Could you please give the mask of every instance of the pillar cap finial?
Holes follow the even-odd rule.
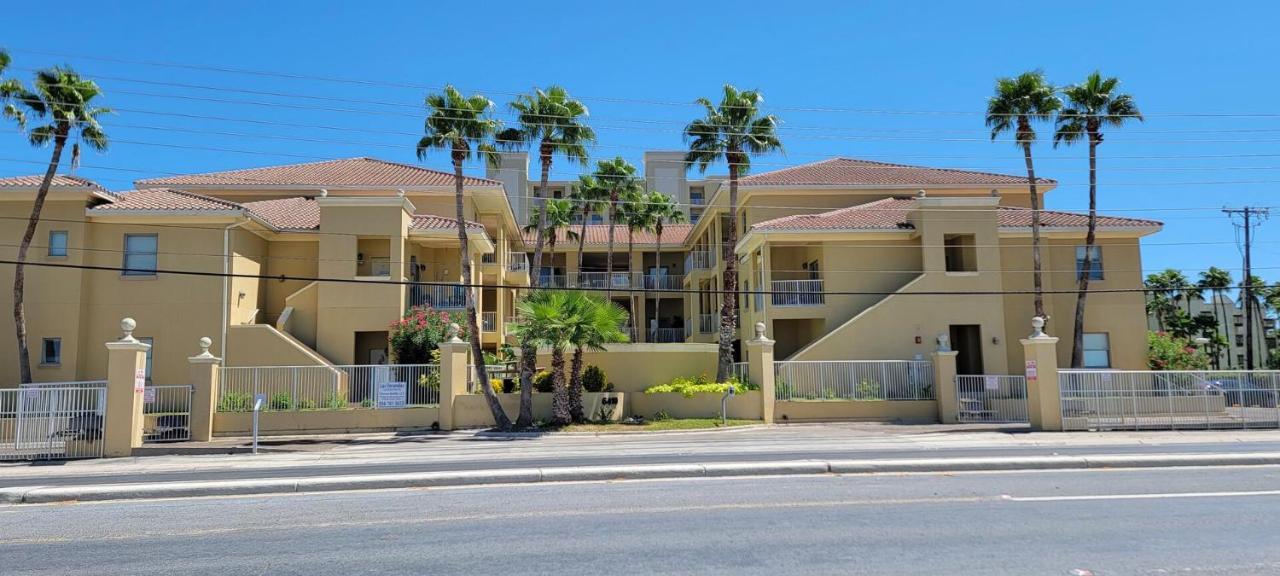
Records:
[[[205,358],[211,358],[213,357],[209,350],[212,344],[211,338],[207,337],[201,337],[198,342],[201,351],[198,357]]]
[[[951,352],[952,350],[949,338],[949,334],[945,332],[941,332],[936,335],[937,347],[938,345],[937,351],[942,352]]]
[[[460,330],[460,326],[456,323],[450,323],[447,329],[446,337],[446,341],[450,343],[462,343],[463,341],[459,338]]]
[[[140,341],[133,337],[133,332],[136,328],[137,324],[134,319],[127,317],[120,321],[120,326],[123,333],[120,339],[121,342],[126,342],[135,343]]]
[[[1046,322],[1044,317],[1040,316],[1034,316],[1031,321],[1033,331],[1029,338],[1045,338],[1049,336],[1042,330]]]

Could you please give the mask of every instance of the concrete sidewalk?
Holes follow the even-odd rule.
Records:
[[[372,488],[577,479],[609,479],[716,475],[720,472],[751,475],[782,473],[828,473],[1129,466],[1280,464],[1280,431],[1036,433],[995,429],[873,424],[822,424],[658,434],[593,436],[552,434],[532,438],[492,436],[477,432],[345,435],[267,439],[260,454],[171,455],[0,466],[0,487],[9,501],[30,501],[34,498],[87,499],[95,494],[128,497],[172,495],[247,493],[338,489],[342,486]],[[222,439],[207,447],[222,452],[244,445],[245,439]]]

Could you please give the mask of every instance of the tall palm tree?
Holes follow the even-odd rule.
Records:
[[[55,67],[37,72],[30,90],[14,79],[0,82],[0,102],[4,102],[3,116],[14,120],[20,129],[26,132],[29,143],[36,148],[52,144],[52,155],[36,195],[19,248],[14,274],[13,297],[13,313],[18,351],[19,378],[21,383],[32,382],[28,345],[24,301],[25,263],[53,179],[57,172],[66,144],[72,140],[71,163],[73,168],[78,165],[82,145],[100,152],[108,149],[108,138],[99,122],[99,117],[111,113],[110,109],[96,106],[93,101],[101,96],[101,91],[94,81],[83,78],[69,67]],[[0,59],[0,72],[9,63],[9,56],[3,55]],[[28,122],[38,119],[47,122],[35,127],[29,127]]]
[[[568,344],[568,326],[571,314],[569,303],[570,293],[562,290],[543,289],[534,291],[515,305],[518,318],[515,328],[515,335],[522,341],[532,342],[535,347],[542,346],[550,348],[552,357],[553,394],[551,423],[558,425],[568,424],[572,418],[569,406],[568,388],[564,376],[564,352]]]
[[[1233,280],[1229,271],[1216,267],[1211,267],[1207,270],[1201,272],[1197,285],[1202,290],[1210,291],[1213,302],[1212,308],[1216,324],[1215,330],[1226,338],[1228,330],[1222,322],[1226,312],[1222,305],[1222,299],[1226,292],[1233,285]],[[1215,368],[1219,368],[1219,358],[1214,356]]]
[[[602,207],[608,196],[608,192],[598,180],[590,175],[580,175],[578,184],[570,198],[582,219],[580,230],[578,234],[578,249],[577,264],[579,285],[583,279],[583,267],[586,233],[590,218],[595,211]],[[606,279],[606,284],[611,280]]]
[[[612,286],[613,258],[613,252],[615,241],[615,229],[619,216],[620,203],[625,196],[641,192],[643,188],[636,176],[636,168],[619,156],[611,160],[602,160],[597,162],[596,175],[597,182],[606,190],[608,205],[608,232],[606,262],[606,268],[609,285]],[[606,296],[611,298],[611,292],[607,289]]]
[[[623,195],[618,210],[619,219],[626,225],[628,232],[628,262],[635,262],[635,238],[637,233],[653,229],[653,221],[652,214],[648,209],[646,194],[641,190],[630,190]],[[632,306],[632,311],[639,308],[633,291],[628,299]],[[638,333],[643,330],[643,326],[635,327],[635,319],[633,314],[632,322]],[[641,272],[640,280],[643,280],[643,269]],[[643,323],[643,317],[639,320]],[[633,279],[636,274],[632,274]]]
[[[1083,366],[1083,343],[1085,308],[1093,261],[1092,252],[1096,242],[1097,210],[1097,146],[1103,142],[1103,126],[1119,128],[1132,118],[1142,122],[1143,118],[1131,94],[1118,92],[1119,80],[1113,77],[1104,78],[1096,70],[1082,82],[1062,89],[1068,107],[1060,111],[1056,119],[1057,129],[1054,136],[1055,148],[1060,142],[1070,145],[1087,138],[1089,162],[1089,207],[1084,256],[1079,274],[1077,304],[1075,312],[1071,366],[1077,368]]]
[[[553,159],[558,154],[587,167],[587,146],[595,141],[595,132],[583,122],[589,114],[587,107],[571,97],[561,86],[551,86],[546,91],[535,87],[532,93],[519,95],[509,106],[517,115],[518,128],[505,130],[497,136],[499,145],[507,149],[518,149],[536,144],[540,165],[540,186],[534,192],[534,205],[539,220],[545,212],[540,209],[542,197],[546,192]],[[536,361],[536,346],[522,341],[520,370],[521,390],[520,412],[516,424],[520,428],[532,425],[532,379]],[[536,226],[531,287],[537,289],[545,240],[545,223],[539,221]]]
[[[661,270],[662,242],[664,226],[668,224],[680,224],[686,222],[687,218],[673,197],[654,190],[646,195],[647,210],[649,212],[656,238],[655,270]],[[658,317],[661,290],[665,288],[660,281],[658,276],[654,277],[653,286],[657,291],[654,300],[654,318]]]
[[[1247,281],[1247,289],[1241,289],[1241,300],[1248,311],[1246,315],[1245,338],[1246,370],[1254,370],[1256,366],[1255,362],[1254,343],[1260,337],[1255,329],[1255,318],[1259,321],[1262,317],[1265,304],[1265,299],[1270,289],[1262,278],[1251,274]]]
[[[740,91],[726,83],[719,105],[706,98],[700,98],[696,102],[705,108],[705,116],[689,123],[684,130],[684,136],[689,145],[685,160],[690,166],[696,164],[701,172],[705,172],[710,164],[723,160],[729,165],[729,209],[728,229],[722,251],[724,266],[722,281],[722,301],[717,372],[717,381],[724,381],[729,377],[733,362],[733,340],[738,330],[737,295],[738,286],[737,260],[733,252],[738,239],[738,178],[749,170],[751,155],[759,155],[783,150],[777,132],[777,119],[772,115],[761,115],[759,109],[764,97],[756,90]]]
[[[566,324],[567,334],[566,341],[575,348],[570,363],[570,373],[568,381],[568,396],[570,417],[575,422],[583,422],[586,418],[582,401],[582,375],[584,350],[605,351],[605,344],[626,342],[630,339],[620,328],[629,318],[628,313],[621,307],[607,299],[579,291],[570,293],[566,308],[568,315]]]
[[[459,245],[461,277],[469,286],[473,281],[464,207],[463,164],[471,158],[473,142],[480,153],[491,153],[493,149],[489,141],[502,125],[490,116],[494,105],[488,98],[478,94],[465,96],[449,84],[441,94],[429,94],[424,98],[428,114],[424,126],[424,134],[416,145],[418,159],[424,159],[431,150],[445,150],[450,153],[454,174],[456,225]],[[481,389],[498,428],[504,430],[511,428],[511,423],[490,383],[484,363],[476,312],[475,289],[470,286],[465,290],[466,316],[471,352]]]
[[[548,251],[553,254],[559,238],[563,238],[569,241],[577,241],[580,235],[571,229],[575,207],[569,199],[549,199],[538,211],[538,217],[535,222],[528,223],[522,230],[526,233],[534,233],[538,222],[543,222],[542,233],[547,240]]]
[[[985,123],[991,130],[991,140],[995,140],[1004,132],[1014,132],[1016,145],[1022,149],[1028,179],[1031,213],[1034,307],[1034,316],[1045,317],[1043,298],[1043,286],[1040,245],[1040,202],[1032,155],[1032,146],[1037,138],[1032,122],[1049,121],[1061,105],[1054,88],[1039,71],[1030,71],[1013,78],[1001,78],[997,80],[994,95],[988,99]]]

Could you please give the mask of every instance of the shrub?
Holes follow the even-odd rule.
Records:
[[[1147,363],[1150,370],[1202,370],[1209,367],[1209,358],[1201,351],[1196,349],[1187,338],[1176,337],[1164,332],[1148,332],[1148,338]]]
[[[724,394],[732,387],[736,393],[760,388],[759,387],[742,383],[735,376],[724,382],[713,382],[704,374],[694,378],[678,377],[667,383],[652,386],[644,390],[646,394],[669,393],[678,393],[687,398],[691,398],[698,393],[713,393]]]
[[[219,401],[218,411],[225,412],[246,412],[251,411],[253,398],[250,394],[246,393],[227,392],[223,394]]]
[[[611,383],[607,383],[605,373],[602,369],[595,365],[589,365],[584,371],[582,375],[582,384],[584,389],[588,392],[605,392],[610,391],[614,388]]]
[[[859,381],[856,391],[856,398],[862,400],[877,400],[882,399],[881,386],[879,382],[865,378]]]
[[[269,409],[277,411],[288,410],[292,407],[292,399],[290,395],[286,393],[278,393],[271,396],[268,403]]]
[[[457,323],[461,329],[458,338],[467,339],[467,325],[463,313],[451,313],[435,310],[428,306],[411,308],[403,318],[392,323],[389,329],[388,342],[392,361],[399,364],[424,364],[431,362],[432,354],[446,335],[450,323]]]
[[[652,418],[652,421],[658,422],[673,419],[665,410],[660,410],[656,412]]]
[[[504,392],[504,380],[496,378],[490,378],[490,385],[494,392],[500,394]]]
[[[347,399],[336,393],[328,393],[324,400],[324,406],[326,409],[333,410],[343,409],[347,407]]]
[[[432,371],[429,373],[420,375],[417,381],[417,385],[421,387],[433,390],[439,390],[440,386],[440,376],[438,371]]]
[[[361,407],[366,408],[368,408],[373,407],[374,403],[372,399],[368,398],[366,398],[361,401]]]
[[[535,391],[543,393],[549,393],[553,392],[553,376],[551,371],[547,370],[537,372],[533,379],[533,383]]]
[[[307,399],[308,400],[300,400],[298,403],[298,409],[303,410],[312,410],[316,409],[317,405],[315,401]]]

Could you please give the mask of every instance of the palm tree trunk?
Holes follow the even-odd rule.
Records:
[[[1218,293],[1216,289],[1211,289],[1211,296],[1214,300],[1212,308],[1215,319],[1215,336],[1222,336],[1223,329],[1221,323],[1221,317],[1219,313],[1218,300]],[[1214,346],[1213,364],[1214,370],[1221,369],[1221,364],[1220,360],[1221,354],[1220,346]]]
[[[1089,208],[1084,257],[1080,274],[1077,304],[1075,312],[1073,335],[1073,343],[1071,357],[1071,365],[1074,369],[1083,367],[1083,341],[1086,303],[1092,265],[1092,248],[1096,240],[1096,219],[1097,201],[1096,178],[1096,148],[1098,141],[1098,137],[1091,133],[1089,147]]]
[[[553,396],[552,423],[556,425],[565,425],[572,421],[569,407],[568,390],[564,375],[564,349],[556,345],[552,351]]]
[[[610,200],[607,247],[606,262],[607,279],[606,284],[606,300],[611,302],[611,290],[613,266],[613,252],[615,236],[615,224],[617,216],[618,193],[610,190]]]
[[[583,266],[583,261],[587,224],[590,214],[589,204],[584,200],[583,212],[583,221],[580,227],[577,262],[578,272],[578,282],[581,286],[584,277]]]
[[[1031,218],[1032,249],[1033,269],[1034,315],[1048,320],[1044,310],[1042,272],[1040,244],[1040,204],[1033,164],[1030,142],[1023,142],[1024,158],[1028,179],[1030,201],[1032,213]]]
[[[568,389],[569,410],[572,421],[576,423],[581,423],[586,421],[583,404],[582,393],[582,374],[584,351],[583,346],[577,346],[574,351],[571,361]]]
[[[530,289],[537,289],[539,284],[545,236],[545,226],[546,220],[545,207],[541,201],[547,187],[552,159],[549,143],[543,142],[540,146],[541,171],[539,188],[534,195],[534,206],[538,214],[538,224],[536,228],[534,256],[530,278]],[[528,338],[521,342],[520,380],[521,384],[521,393],[519,414],[516,423],[516,428],[527,428],[533,425],[532,396],[533,373],[536,367],[537,347]]]
[[[652,283],[655,291],[653,300],[654,304],[654,317],[659,320],[660,327],[660,319],[659,312],[661,293],[659,289],[662,288],[658,284],[660,276],[658,272],[661,268],[661,256],[662,252],[661,247],[662,225],[659,221],[655,226],[656,243],[655,260],[655,273],[650,281],[646,283],[646,288],[649,288],[648,284]],[[655,341],[658,335],[655,332]]]
[[[729,210],[728,235],[721,248],[724,263],[719,341],[716,382],[723,382],[727,380],[731,372],[733,361],[733,351],[732,342],[737,330],[737,263],[733,253],[737,238],[738,204],[738,178],[737,151],[730,151],[729,172]]]
[[[28,223],[20,244],[14,272],[13,299],[13,312],[18,352],[19,376],[20,384],[32,383],[32,377],[27,336],[24,299],[25,281],[25,264],[28,252],[39,222],[42,210],[52,182],[58,168],[69,130],[60,127],[56,133],[51,159],[34,200]]]
[[[628,300],[632,309],[631,314],[632,331],[636,334],[631,335],[633,340],[638,340],[638,333],[646,333],[645,319],[641,317],[639,322],[642,326],[636,327],[635,312],[637,308],[633,290],[628,295]],[[628,267],[634,260],[634,236],[635,230],[629,226],[628,229]],[[628,274],[631,279],[636,278],[633,271]],[[643,274],[641,278],[643,285]]]
[[[469,334],[468,338],[479,384],[495,421],[496,427],[503,431],[511,428],[511,423],[491,386],[484,363],[473,287],[469,286],[465,289],[466,316]],[[465,219],[462,163],[466,154],[455,147],[453,158],[455,182],[455,205],[460,254],[460,266],[463,279],[468,285],[472,283],[472,270]]]

